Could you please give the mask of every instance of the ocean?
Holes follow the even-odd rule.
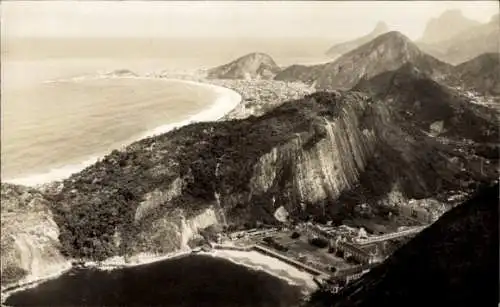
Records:
[[[262,271],[252,270],[224,259],[201,255],[190,255],[185,257],[167,260],[140,266],[107,271],[92,269],[73,270],[55,279],[47,281],[36,287],[12,294],[6,301],[7,306],[34,306],[38,307],[51,306],[142,306],[202,307],[206,306],[229,307],[288,307],[297,306],[302,297],[301,289]]]
[[[226,63],[247,53],[256,51],[267,52],[281,65],[326,61],[322,54],[330,42],[323,40],[253,40],[215,39],[88,39],[63,38],[40,39],[19,38],[2,41],[1,112],[1,181],[30,185],[34,185],[64,178],[90,164],[107,153],[160,130],[171,124],[184,122],[200,112],[213,106],[218,95],[209,89],[189,84],[159,80],[115,78],[91,78],[96,75],[120,69],[127,69],[139,74],[169,70],[208,68]]]

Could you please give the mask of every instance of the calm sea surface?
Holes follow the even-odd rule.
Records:
[[[309,63],[325,60],[322,55],[329,42],[303,41],[248,40],[200,39],[32,39],[25,38],[2,41],[1,152],[1,181],[13,181],[24,184],[36,184],[64,177],[82,168],[86,161],[92,160],[136,139],[159,126],[182,121],[205,109],[213,103],[215,96],[211,91],[196,86],[158,80],[116,79],[89,79],[77,81],[69,81],[73,77],[94,75],[98,72],[107,72],[119,69],[129,69],[139,74],[168,70],[207,68],[226,63],[247,53],[257,51],[268,52],[282,66],[294,63]],[[66,81],[46,82],[61,79]]]
[[[300,289],[266,273],[259,271],[251,270],[223,259],[199,255],[194,255],[141,266],[111,271],[83,270],[66,273],[57,279],[45,282],[37,287],[13,294],[5,303],[10,306],[150,306],[201,307],[205,306],[228,307],[273,307],[284,306],[288,307],[297,306],[301,298]]]

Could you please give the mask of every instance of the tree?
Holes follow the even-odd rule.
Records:
[[[309,240],[309,243],[314,246],[321,248],[324,248],[328,246],[328,241],[322,238],[313,238]]]

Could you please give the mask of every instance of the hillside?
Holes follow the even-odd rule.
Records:
[[[460,10],[456,9],[454,10],[449,10],[444,12],[439,16],[435,18],[431,18],[428,22],[425,29],[423,34],[418,43],[431,44],[441,42],[459,34],[469,29],[481,25],[477,21],[466,18]]]
[[[398,250],[382,264],[348,286],[336,295],[318,292],[314,295],[308,306],[350,307],[387,306],[497,306],[499,301],[498,268],[498,209],[499,187],[498,183],[492,186],[481,189],[476,195],[463,204],[458,206],[446,213],[436,222]]]
[[[333,46],[328,49],[326,53],[328,56],[335,57],[339,56],[353,50],[370,41],[380,35],[385,33],[390,30],[384,22],[378,22],[374,29],[369,33],[363,36],[353,40],[333,45]]]
[[[272,58],[271,56],[263,53],[250,53],[239,58],[227,64],[213,68],[209,70],[207,76],[214,79],[272,79],[276,73],[277,73],[281,70]]]
[[[500,37],[500,26],[499,15],[497,14],[488,23],[482,24],[467,28],[455,35],[450,36],[440,41],[429,43],[417,43],[420,48],[426,52],[442,60],[455,65],[468,61],[484,53],[497,53],[499,49]]]
[[[491,111],[482,106],[471,104],[469,100],[458,92],[435,81],[411,64],[407,64],[396,71],[389,71],[368,80],[362,80],[353,89],[365,92],[384,101],[405,120],[409,123],[413,123],[418,128],[431,133],[431,125],[435,123],[442,123],[438,135],[455,139],[464,138],[484,142],[493,142],[498,135],[496,127],[496,120]],[[471,129],[471,127],[482,127],[479,129]]]
[[[315,84],[316,88],[321,89],[333,89],[346,90],[350,89],[363,79],[369,79],[385,72],[396,70],[407,63],[411,63],[421,71],[436,79],[441,79],[450,72],[451,66],[436,59],[420,51],[418,47],[405,36],[398,32],[392,31],[379,36],[371,41],[329,63],[307,67],[294,65],[284,70],[275,77],[276,80],[292,81],[297,80]]]
[[[274,212],[282,205],[295,220],[324,214],[334,220],[350,217],[354,198],[345,199],[349,191],[360,189],[359,197],[372,204],[376,213],[378,201],[386,198],[391,191],[398,188],[405,198],[422,198],[441,195],[444,201],[453,190],[468,188],[469,184],[497,175],[493,170],[483,174],[475,170],[475,166],[452,150],[443,150],[447,145],[437,144],[427,135],[409,125],[380,101],[375,101],[360,93],[316,93],[299,100],[287,102],[259,117],[223,122],[193,124],[156,137],[143,140],[133,144],[124,151],[115,151],[97,163],[65,181],[63,189],[54,199],[54,215],[61,232],[60,239],[66,254],[76,257],[103,258],[118,254],[135,254],[141,252],[166,252],[182,248],[198,229],[227,221],[231,227],[248,227],[257,222],[275,224]]]
[[[467,90],[475,91],[483,95],[489,95],[500,96],[500,53],[485,53],[471,60],[456,66],[453,71],[454,71],[453,76],[455,84]]]

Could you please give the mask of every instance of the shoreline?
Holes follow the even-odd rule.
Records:
[[[194,253],[192,249],[186,250],[185,249],[161,255],[157,255],[146,253],[142,253],[132,256],[127,260],[122,256],[117,256],[109,258],[100,263],[90,261],[85,263],[84,269],[94,269],[102,271],[111,271],[141,266],[175,259],[195,255],[208,256],[223,259],[231,262],[236,265],[243,266],[250,270],[260,271],[279,279],[285,282],[291,286],[299,287],[304,296],[309,294],[317,288],[312,275],[284,262],[280,260],[251,249],[247,251],[240,250],[220,249],[213,249],[209,251],[201,251]],[[9,306],[4,303],[12,294],[36,287],[43,283],[58,278],[76,268],[71,266],[59,270],[49,275],[42,278],[36,279],[28,277],[23,281],[19,281],[16,285],[8,285],[2,288],[1,293],[1,306]]]
[[[254,250],[243,251],[224,249],[218,249],[208,252],[201,252],[198,254],[224,259],[237,265],[244,266],[252,270],[260,271],[273,276],[286,282],[290,285],[300,287],[303,295],[307,295],[314,290],[317,289],[317,285],[314,281],[312,275],[282,261],[276,258],[266,255]]]
[[[199,112],[189,116],[186,119],[171,123],[161,125],[142,133],[138,133],[140,136],[132,138],[126,141],[121,145],[114,148],[121,151],[131,144],[146,138],[153,137],[193,123],[216,121],[223,118],[243,102],[242,96],[234,90],[221,86],[208,83],[172,78],[163,78],[135,76],[122,76],[100,77],[98,76],[94,79],[130,79],[153,80],[163,82],[167,82],[182,83],[200,87],[213,91],[216,97],[213,102]],[[4,180],[2,182],[27,186],[36,188],[63,180],[93,164],[106,155],[111,151],[106,152],[92,156],[79,163],[70,164],[41,173],[29,175],[23,177]]]

